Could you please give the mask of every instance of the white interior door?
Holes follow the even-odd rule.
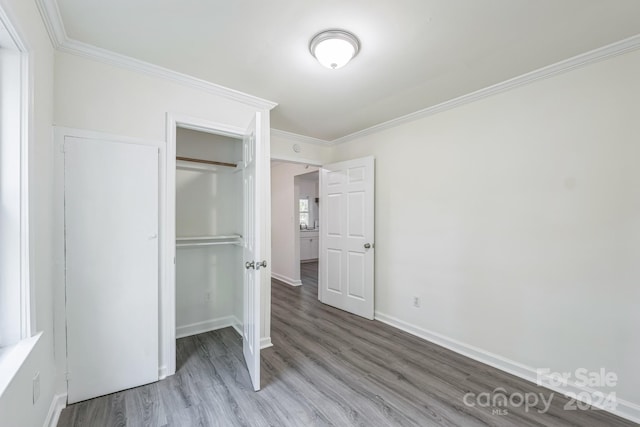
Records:
[[[159,155],[157,147],[102,140],[66,137],[64,145],[65,224],[66,266],[66,308],[68,383],[68,402],[72,403],[153,382],[158,380],[158,192],[158,171]]]
[[[320,175],[320,210],[319,299],[324,303],[369,319],[373,319],[374,313],[374,157],[366,157],[323,166]]]
[[[260,177],[261,169],[260,158],[261,143],[259,136],[260,113],[257,113],[243,138],[244,160],[243,180],[244,184],[244,255],[245,267],[243,305],[243,353],[251,378],[254,390],[258,391],[260,387],[260,281],[260,268],[267,265],[260,261],[260,233],[259,222],[262,214],[259,201],[259,196],[256,186],[256,177]]]

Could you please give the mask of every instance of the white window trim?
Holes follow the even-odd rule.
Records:
[[[31,56],[25,46],[18,46],[22,53],[21,64],[22,77],[21,86],[21,187],[20,192],[21,208],[21,334],[23,339],[30,338],[36,335],[35,306],[35,300],[31,284],[31,262],[30,227],[30,187],[29,176],[30,152],[32,129],[33,106],[31,99],[34,77],[30,66],[31,62]]]
[[[0,396],[23,364],[40,338],[41,334],[35,334],[35,314],[33,293],[31,288],[29,214],[29,162],[31,127],[31,117],[33,117],[33,105],[31,96],[34,78],[30,65],[31,61],[28,47],[13,23],[16,22],[8,11],[0,7],[0,24],[4,27],[20,56],[20,93],[19,97],[20,121],[18,125],[20,138],[20,180],[19,184],[20,238],[19,268],[20,272],[20,340],[13,345],[0,349]]]
[[[303,225],[302,224],[302,214],[307,214],[307,228],[309,225],[309,223],[311,219],[310,214],[311,204],[310,199],[307,195],[306,197],[301,197],[298,199],[299,219],[299,226]],[[304,199],[308,200],[307,201],[307,209],[308,210],[304,211],[300,209],[300,200]]]

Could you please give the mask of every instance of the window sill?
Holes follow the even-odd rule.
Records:
[[[2,397],[5,391],[11,383],[13,379],[20,369],[32,351],[35,346],[42,336],[42,332],[40,332],[32,337],[24,339],[14,345],[0,349],[0,397]]]

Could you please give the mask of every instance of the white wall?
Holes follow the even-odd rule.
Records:
[[[237,138],[188,129],[182,128],[178,128],[176,138],[177,141],[176,154],[178,156],[223,162],[228,163],[237,163],[242,161],[242,140]]]
[[[223,167],[218,167],[215,172],[211,171],[176,170],[176,236],[182,237],[243,234],[242,185],[242,171],[230,171]]]
[[[236,291],[242,292],[242,278],[237,275],[238,267],[243,264],[242,253],[239,247],[230,245],[218,246],[192,247],[179,248],[176,253],[176,327],[178,336],[185,336],[231,325],[229,316],[234,316],[240,326],[242,321],[242,311],[236,312]]]
[[[640,339],[638,335],[640,284],[640,139],[640,51],[635,51],[540,81],[454,109],[367,136],[333,148],[334,161],[372,155],[376,157],[376,315],[428,334],[433,333],[530,367],[574,372],[576,368],[605,369],[618,373],[617,397],[640,405]],[[413,296],[420,297],[421,308],[412,308]]]
[[[212,121],[242,128],[247,126],[255,112],[254,108],[226,98],[161,78],[152,76],[85,58],[56,51],[55,112],[55,125],[71,127],[160,141],[166,140],[166,113],[170,112]]]
[[[54,121],[57,126],[90,130],[116,135],[139,138],[158,142],[161,147],[161,163],[166,157],[166,122],[168,113],[237,128],[246,128],[256,113],[256,108],[222,96],[173,81],[88,58],[57,51],[55,65],[55,114]],[[270,267],[262,270],[262,338],[268,339],[270,335],[270,280]],[[56,321],[60,331],[64,330],[64,299],[56,299]],[[270,247],[269,232],[262,241],[262,256],[271,264],[269,252]],[[60,332],[56,337],[57,348],[62,352],[66,346],[64,334]],[[268,177],[260,183],[263,187],[259,191],[268,195],[269,181]],[[264,110],[261,126],[269,128],[268,111]],[[268,150],[264,155],[263,162],[271,156]],[[61,221],[58,221],[58,231],[62,237]],[[267,199],[263,207],[270,214]],[[58,289],[63,288],[63,282],[58,279]],[[62,373],[65,367],[62,363],[59,367]],[[164,237],[161,233],[160,238],[162,244]],[[269,134],[265,132],[264,136],[268,138]],[[161,223],[165,220],[162,214]]]
[[[53,118],[53,50],[34,1],[0,0],[0,7],[7,13],[29,50],[33,85],[32,101],[33,109],[31,116],[29,144],[30,240],[30,279],[35,311],[35,330],[43,332],[42,336],[23,365],[0,398],[0,418],[2,425],[14,426],[41,426],[44,422],[54,395],[56,369],[54,359],[52,285],[54,255],[52,229],[52,165],[51,125]],[[32,404],[32,379],[38,371],[40,375],[41,395],[36,403]]]
[[[271,205],[272,261],[272,276],[278,279],[295,286],[300,285],[299,248],[299,226],[297,222],[297,203],[294,182],[295,176],[307,173],[319,168],[302,164],[275,162],[271,169]]]
[[[331,146],[306,142],[305,141],[276,132],[272,132],[271,137],[271,158],[277,160],[281,160],[308,164],[313,165],[320,165],[329,163],[331,156]],[[299,152],[294,151],[293,146],[297,145]]]

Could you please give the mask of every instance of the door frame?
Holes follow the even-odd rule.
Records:
[[[161,284],[160,297],[160,359],[159,374],[160,380],[176,373],[176,320],[175,316],[176,302],[176,249],[175,245],[176,233],[176,184],[175,180],[176,160],[176,136],[177,128],[183,128],[207,133],[230,136],[241,140],[246,132],[246,128],[175,113],[166,113],[166,185],[162,187],[165,193],[165,206],[166,219],[164,223],[164,233],[160,242],[162,249],[160,273],[164,279]],[[270,202],[269,191],[264,191],[270,188],[270,176],[269,169],[263,166],[264,176],[260,177],[261,184],[257,189],[262,195],[261,200],[263,216],[260,221],[262,234],[261,249],[262,259],[267,260],[267,267],[260,270],[262,287],[261,314],[261,348],[271,347],[270,328],[270,287],[271,265]],[[261,136],[263,157],[255,160],[267,165],[270,154],[269,134],[270,126],[268,112],[261,114],[262,119],[261,128],[263,133]]]
[[[300,264],[302,263],[300,242],[301,236],[301,231],[299,224],[300,220],[299,213],[300,185],[300,176],[308,174],[315,173],[318,175],[318,188],[319,184],[320,173],[322,169],[322,166],[315,166],[308,164],[305,165],[316,167],[318,168],[317,170],[293,176],[294,184],[294,198],[293,202],[295,209],[297,221],[294,221],[294,242],[295,264],[295,270],[300,281],[301,281],[301,275]],[[318,208],[317,216],[316,220],[319,221],[320,213],[320,209]],[[298,183],[296,186],[296,177]]]
[[[278,161],[293,164],[307,165],[316,167],[319,175],[324,163],[320,160],[314,159],[303,159],[285,155],[278,153],[269,158],[269,173],[271,169],[271,161]],[[299,226],[294,222],[293,226],[294,228],[294,238],[292,244],[294,248],[295,258],[294,262],[297,266],[298,270],[298,277],[300,280],[300,237]],[[296,190],[295,183],[294,184],[294,198],[293,203],[296,204],[299,194]],[[271,185],[268,186],[268,195],[269,203],[271,200]],[[302,284],[292,284],[294,282],[284,281],[292,286],[299,286]],[[269,223],[269,236],[271,233],[271,223]],[[283,280],[282,278],[274,277],[278,280]],[[269,281],[271,280],[271,274],[270,272]]]
[[[325,161],[318,159],[310,159],[300,158],[289,155],[279,153],[272,156],[270,160],[290,163],[295,164],[305,164],[319,167],[318,172],[321,180],[323,168],[328,165],[356,159],[343,160],[338,162],[332,161]],[[294,249],[296,246],[298,255],[300,250],[298,246],[299,242],[298,233],[294,233],[294,243],[293,241]],[[322,302],[323,291],[319,279],[318,290],[318,300]],[[375,263],[374,265],[373,277],[374,279],[374,299],[375,297]],[[373,317],[375,317],[375,298],[374,300]],[[320,218],[322,218],[322,208],[320,208],[319,213]],[[361,158],[371,157],[375,160],[375,156],[365,156]],[[374,179],[374,198],[375,196],[375,177]],[[322,193],[321,184],[320,186],[320,194]],[[319,264],[321,257],[319,253]],[[322,226],[321,228],[320,235],[322,232]],[[297,142],[293,140],[290,142]],[[375,202],[374,204],[374,211],[375,209]],[[374,233],[375,231],[375,224],[374,226]],[[294,197],[295,195],[295,189],[294,191]],[[299,262],[299,257],[297,261]]]

